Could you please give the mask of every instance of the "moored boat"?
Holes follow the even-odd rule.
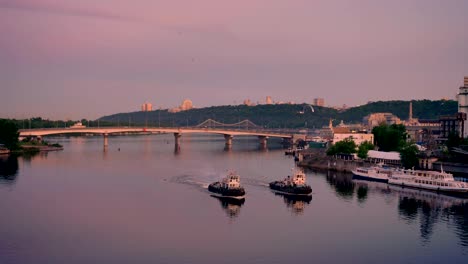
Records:
[[[270,188],[276,192],[288,194],[293,195],[311,195],[312,189],[307,183],[306,185],[305,174],[302,170],[298,168],[298,169],[294,170],[292,176],[287,176],[284,180],[280,181],[274,181],[269,184]]]
[[[230,171],[227,176],[221,181],[215,182],[213,183],[208,186],[208,190],[214,194],[215,195],[221,197],[227,197],[239,199],[243,199],[245,195],[245,191],[244,189],[240,184],[240,177],[235,172],[231,171]]]
[[[356,169],[352,170],[354,180],[355,179],[360,179],[372,181],[383,182],[387,184],[389,176],[393,173],[394,169],[388,167],[384,167],[380,165],[379,166],[365,167],[357,167]]]
[[[395,170],[389,178],[388,183],[390,184],[422,189],[455,194],[459,194],[468,195],[468,183],[459,181],[456,181],[451,173],[444,172],[443,170],[439,171],[406,170],[405,170]]]
[[[294,155],[294,151],[295,152],[293,148],[289,147],[291,148],[289,148],[285,151],[285,155]]]

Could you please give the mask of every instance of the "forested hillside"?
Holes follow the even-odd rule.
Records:
[[[334,124],[338,124],[342,120],[346,123],[357,123],[362,122],[363,117],[371,113],[380,112],[389,112],[404,120],[408,118],[409,108],[409,101],[379,101],[341,111],[331,108],[314,106],[314,113],[306,104],[294,105],[269,105],[247,106],[243,105],[231,106],[220,106],[194,109],[176,113],[170,113],[166,110],[157,110],[149,112],[136,112],[116,114],[100,118],[100,120],[121,125],[131,124],[130,125],[167,126],[194,126],[210,118],[223,123],[236,123],[245,119],[248,119],[256,124],[264,127],[273,128],[285,127],[296,128],[306,127],[309,128],[318,128],[328,124],[330,119],[334,119]],[[421,119],[438,119],[440,115],[453,114],[457,112],[457,102],[452,100],[440,100],[436,101],[424,100],[413,100],[413,117]]]

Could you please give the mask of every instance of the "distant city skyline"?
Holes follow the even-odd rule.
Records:
[[[211,0],[162,2],[149,0],[126,1],[122,0],[81,1],[25,0],[0,0],[0,118],[25,118],[35,116],[53,119],[93,119],[113,113],[138,111],[143,102],[151,102],[153,109],[177,107],[185,98],[190,98],[196,107],[241,104],[248,98],[253,102],[264,102],[267,95],[276,102],[312,103],[314,98],[324,98],[327,106],[362,105],[369,101],[455,98],[464,76],[468,75],[468,32],[465,27],[468,23],[468,1],[438,1],[434,0],[396,1],[287,1],[257,0],[228,2]]]

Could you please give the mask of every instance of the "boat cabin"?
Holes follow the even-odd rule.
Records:
[[[227,177],[223,179],[223,183],[225,187],[230,188],[239,188],[240,186],[240,176],[233,172],[230,172]]]
[[[449,181],[454,181],[453,175],[449,173],[447,173],[443,171],[440,172],[436,171],[430,171],[412,170],[404,170],[400,171],[397,171],[401,174],[409,176],[413,176],[422,177],[428,179],[436,180]]]
[[[296,185],[302,185],[306,184],[305,175],[301,170],[297,170],[293,172],[293,176],[291,180],[292,183]]]

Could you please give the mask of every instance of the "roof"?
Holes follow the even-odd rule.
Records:
[[[333,130],[334,133],[337,134],[342,134],[351,133],[351,130],[347,127],[334,127]]]
[[[386,152],[371,150],[369,150],[368,153],[368,158],[373,158],[391,160],[401,160],[400,158],[400,154],[397,152]]]

